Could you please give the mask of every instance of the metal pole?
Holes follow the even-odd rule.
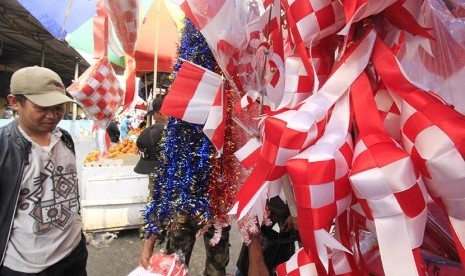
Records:
[[[71,132],[74,140],[78,141],[79,137],[80,136],[76,134],[76,122],[77,110],[77,106],[76,102],[73,102],[72,105],[72,113]],[[79,60],[76,61],[75,70],[74,80],[75,82],[78,78],[79,74]]]
[[[45,47],[44,45],[42,49],[41,62],[41,67],[44,67],[45,57]]]
[[[158,47],[159,42],[160,18],[160,11],[161,7],[160,7],[162,0],[156,0],[156,17],[154,29],[155,29],[155,40],[154,45],[155,43],[154,54],[154,74],[153,91],[154,95],[153,97],[154,99],[157,94],[157,77],[158,63],[158,59],[159,45]]]

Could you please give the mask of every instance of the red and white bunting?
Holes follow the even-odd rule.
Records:
[[[278,265],[276,269],[277,276],[318,276],[315,264],[309,257],[303,248],[302,248],[297,252],[286,262]]]
[[[375,92],[375,101],[385,128],[391,137],[395,139],[399,143],[401,142],[400,119],[400,108],[402,105],[402,99],[398,96],[390,92],[386,89],[385,85],[381,83],[377,88]]]
[[[315,262],[320,275],[328,273],[330,257],[327,248],[350,252],[325,230],[330,228],[335,218],[347,210],[352,202],[352,193],[348,178],[353,152],[352,137],[348,131],[350,124],[350,108],[348,92],[335,105],[324,134],[315,144],[287,162],[286,167],[292,181],[298,212],[298,222],[300,235],[303,245],[307,252],[317,260]]]
[[[296,44],[302,41],[308,46],[311,45],[313,40],[319,40],[329,35],[334,34],[342,28],[345,24],[345,18],[344,9],[340,1],[336,0],[286,0],[288,8],[287,12],[289,21],[289,26]]]
[[[347,0],[345,1],[341,1],[344,8],[345,16],[346,23],[344,28],[338,33],[341,35],[348,35],[349,31],[352,24],[361,20],[371,15],[376,14],[382,11],[397,0],[389,0],[379,1],[367,0],[363,1],[351,0]]]

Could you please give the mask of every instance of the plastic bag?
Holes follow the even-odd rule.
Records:
[[[157,252],[150,258],[149,262],[151,266],[151,272],[154,273],[165,276],[177,276],[188,275],[187,267],[181,260],[178,254],[174,253],[168,255]]]
[[[100,248],[109,247],[109,243],[111,243],[117,236],[116,234],[108,232],[101,234],[97,234],[96,237],[91,240],[90,244],[91,244],[96,248]]]

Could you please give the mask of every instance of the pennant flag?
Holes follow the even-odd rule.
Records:
[[[190,123],[199,124],[205,124],[212,108],[215,99],[222,89],[222,81],[220,76],[213,72],[187,61],[184,61],[179,71],[167,96],[166,96],[160,112],[166,115],[180,119]]]

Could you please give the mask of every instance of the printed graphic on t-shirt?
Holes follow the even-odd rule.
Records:
[[[33,232],[38,235],[44,234],[54,227],[63,231],[67,229],[71,223],[79,208],[78,197],[78,184],[76,168],[72,163],[67,167],[57,166],[50,160],[41,170],[39,175],[33,178],[33,191],[27,188],[23,188],[20,195],[22,199],[19,208],[24,211],[32,209],[29,214],[35,221],[33,225]]]

